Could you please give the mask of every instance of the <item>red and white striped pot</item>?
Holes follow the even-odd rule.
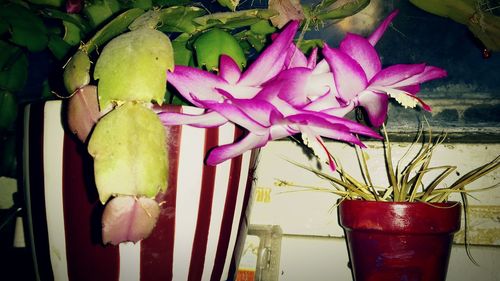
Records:
[[[174,126],[165,128],[169,131],[169,179],[167,192],[157,199],[164,201],[158,223],[150,237],[135,244],[127,243],[117,246],[103,245],[100,238],[102,206],[99,202],[96,188],[94,184],[92,158],[88,155],[84,146],[64,129],[62,101],[50,101],[43,103],[28,105],[24,113],[25,120],[23,154],[24,183],[29,227],[29,239],[35,264],[35,269],[38,280],[139,280],[143,281],[152,280],[233,280],[242,245],[246,235],[247,213],[253,186],[253,177],[257,154],[255,150],[214,167],[204,165],[203,161],[208,151],[215,146],[232,142],[241,135],[241,131],[230,123],[219,128],[203,129],[186,126]],[[164,109],[190,111],[197,108],[171,106]]]

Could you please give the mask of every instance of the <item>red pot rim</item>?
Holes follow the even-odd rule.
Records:
[[[398,233],[402,234],[407,233],[431,234],[444,233],[454,233],[460,229],[461,219],[461,203],[453,201],[442,203],[402,202],[389,202],[375,201],[353,200],[343,200],[339,206],[339,221],[341,226],[347,230],[359,230],[380,231]]]

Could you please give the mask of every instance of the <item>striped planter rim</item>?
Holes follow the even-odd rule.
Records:
[[[118,246],[102,245],[100,220],[103,208],[99,201],[94,181],[92,160],[84,146],[63,128],[63,104],[60,100],[27,105],[24,114],[23,175],[28,217],[29,237],[35,263],[35,269],[38,280],[176,280],[231,280],[235,273],[246,231],[250,198],[253,188],[253,179],[258,151],[254,150],[216,166],[205,166],[203,161],[208,151],[215,146],[233,142],[243,133],[231,123],[217,128],[204,129],[187,126],[167,126],[169,163],[168,190],[156,198],[162,203],[160,217],[152,234],[147,238],[137,243],[123,243]],[[191,113],[199,112],[199,108],[170,106],[163,110]]]

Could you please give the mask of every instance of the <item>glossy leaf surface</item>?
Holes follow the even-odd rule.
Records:
[[[246,64],[246,58],[243,51],[238,42],[232,35],[227,32],[220,29],[213,29],[203,34],[195,41],[194,46],[196,52],[197,62],[200,67],[205,66],[207,70],[217,70],[218,68],[220,56],[224,54],[233,58],[241,70]]]

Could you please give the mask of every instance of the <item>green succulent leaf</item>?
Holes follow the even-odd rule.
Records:
[[[349,1],[333,8],[328,5],[320,6],[321,8],[317,10],[315,15],[315,19],[320,20],[332,20],[341,19],[346,17],[351,16],[357,13],[366,7],[370,2],[370,0],[360,0],[356,1]],[[333,5],[337,1],[328,1]]]
[[[122,7],[124,6],[128,8],[139,8],[145,10],[151,9],[153,6],[153,1],[151,0],[124,0],[126,1],[121,1]]]
[[[190,48],[188,48],[189,41],[190,35],[186,33],[180,35],[174,40],[172,42],[173,49],[174,53],[174,57],[175,65],[195,66],[194,60],[193,53]],[[165,93],[164,102],[173,105],[187,105],[188,103],[173,92],[169,87]]]
[[[261,35],[266,35],[271,34],[277,31],[276,27],[272,26],[269,20],[259,20],[259,21],[255,23],[250,26],[250,29],[253,33]]]
[[[125,33],[115,38],[106,45],[96,63],[94,74],[94,79],[99,80],[98,85],[99,102],[101,109],[107,108],[114,101],[139,101],[148,102],[155,101],[160,104],[162,104],[165,92],[166,84],[166,73],[167,69],[173,69],[174,65],[173,49],[169,38],[163,33],[154,29],[144,28]]]
[[[0,19],[0,35],[1,35],[7,32],[9,27],[7,23],[8,22],[6,22],[2,19]]]
[[[0,71],[9,69],[20,57],[24,52],[21,48],[17,46],[7,42],[0,40]]]
[[[32,52],[38,52],[44,50],[47,46],[48,42],[48,38],[46,34],[42,33],[33,32],[28,25],[14,25],[12,28],[12,34],[11,41],[14,43],[27,48]]]
[[[82,17],[78,14],[69,14],[59,10],[50,8],[40,9],[40,14],[46,18],[63,20],[61,21],[72,23],[72,24],[77,26],[79,30],[83,33],[88,33],[91,29],[88,22],[82,19]]]
[[[68,43],[58,36],[53,35],[49,37],[49,39],[48,48],[58,60],[61,60],[66,57],[66,56],[71,49],[71,45],[68,44]]]
[[[267,42],[267,39],[265,35],[255,33],[250,30],[243,32],[243,34],[239,34],[240,37],[241,35],[241,40],[245,40],[249,43],[252,48],[259,52],[264,48]]]
[[[481,42],[488,50],[495,51],[500,51],[500,16],[499,16],[492,12],[495,8],[485,10],[488,5],[482,5],[479,1],[463,0],[459,1],[455,0],[429,1],[431,0],[411,0],[410,2],[416,6],[428,12],[442,17],[449,18],[459,23],[466,25],[469,29]]]
[[[153,0],[153,5],[157,7],[163,7],[178,6],[182,6],[187,4],[191,4],[193,2],[190,0]]]
[[[128,30],[129,25],[138,17],[145,12],[143,10],[138,8],[134,8],[126,11],[120,14],[98,31],[94,35],[83,47],[89,54],[93,52],[96,48],[101,46],[113,38],[122,33]]]
[[[454,1],[446,0],[439,1],[421,0],[410,0],[409,2],[413,4],[419,8],[433,14],[443,17],[448,17],[462,24],[467,25],[475,11],[475,1],[460,1],[452,0]]]
[[[63,40],[68,44],[71,46],[76,46],[80,44],[82,39],[82,36],[80,28],[76,25],[71,22],[65,21],[63,21],[64,31],[64,35]]]
[[[10,91],[0,90],[0,131],[5,131],[13,128],[15,121],[17,117],[17,104],[15,96]]]
[[[76,90],[90,83],[90,74],[89,74],[91,63],[89,58],[87,54],[83,51],[79,50],[72,56],[64,68],[63,77],[63,81],[66,89],[68,93],[72,93]]]
[[[196,54],[198,66],[202,67],[203,66],[210,70],[218,70],[220,56],[223,54],[227,55],[234,59],[240,68],[241,70],[246,64],[246,58],[243,50],[236,39],[229,33],[220,29],[214,28],[199,36],[193,44]]]
[[[64,3],[64,1],[62,0],[28,0],[28,2],[38,5],[50,6],[57,7],[62,7]]]
[[[100,199],[103,204],[113,195],[129,195],[153,197],[160,191],[165,191],[167,183],[167,167],[166,136],[165,129],[157,116],[154,112],[140,104],[128,102],[104,116],[97,124],[90,138],[88,149],[89,153],[94,157],[94,167],[95,179]]]
[[[248,9],[250,10],[245,10],[233,12],[227,12],[215,13],[203,16],[193,19],[194,22],[206,28],[213,27],[222,27],[225,29],[234,29],[249,26],[258,22],[263,19],[268,19],[277,14],[276,12],[271,10],[265,9]]]
[[[229,8],[231,11],[235,11],[237,6],[238,6],[239,2],[239,0],[217,0],[217,1],[221,6]]]
[[[121,9],[118,0],[95,0],[93,1],[86,1],[82,11],[84,15],[88,18],[88,20],[92,27],[96,27],[107,20]]]
[[[0,70],[0,89],[8,90],[13,92],[17,92],[22,90],[26,84],[28,73],[28,59],[24,53],[21,53],[15,56],[18,58],[10,64],[5,66],[4,68]]]
[[[154,29],[159,25],[161,20],[160,17],[160,11],[155,9],[156,10],[150,10],[137,17],[129,26],[129,30],[135,30],[144,27]]]
[[[322,48],[323,46],[323,41],[319,39],[311,39],[307,40],[301,40],[300,42],[296,42],[296,43],[298,47],[302,52],[307,54],[308,53],[314,48]]]
[[[188,66],[193,65],[193,52],[189,49],[187,45],[190,38],[191,37],[187,34],[182,34],[172,41],[172,43],[174,54],[174,60],[176,65],[181,65]]]
[[[187,7],[181,6],[175,6],[160,10],[160,15],[161,23],[158,29],[164,32],[177,32],[188,33],[190,34],[195,32],[199,29],[199,25],[192,20],[208,13],[203,9],[196,7],[191,6]]]
[[[38,17],[30,10],[20,5],[8,2],[10,3],[0,4],[0,17],[9,25],[10,41],[18,45],[28,48],[29,51],[34,52],[38,52],[44,50],[48,43],[48,39],[47,30],[42,20]]]

